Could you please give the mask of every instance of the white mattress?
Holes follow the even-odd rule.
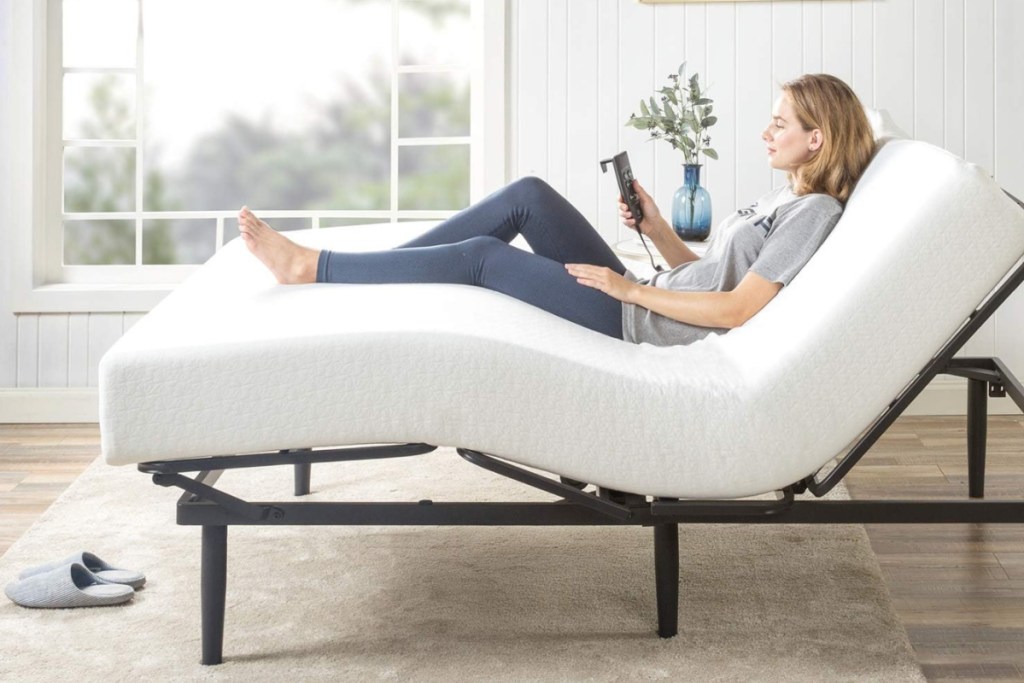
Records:
[[[470,448],[586,482],[647,495],[699,498],[748,496],[778,489],[815,471],[844,449],[916,375],[1024,252],[1024,213],[1009,201],[983,171],[925,143],[896,140],[883,147],[862,180],[834,232],[797,278],[744,327],[682,347],[663,348],[616,341],[494,292],[458,285],[337,285],[279,286],[238,239],[227,245],[118,341],[100,363],[100,419],[103,453],[110,464],[349,444],[415,442]],[[288,233],[301,243],[341,249],[371,246],[352,237],[373,230],[380,247],[407,238],[383,226]]]

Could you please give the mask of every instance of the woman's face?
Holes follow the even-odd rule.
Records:
[[[788,94],[782,93],[774,104],[771,121],[761,136],[767,146],[769,162],[772,168],[796,174],[800,166],[810,160],[821,146],[823,136],[818,128],[807,132],[798,121]]]

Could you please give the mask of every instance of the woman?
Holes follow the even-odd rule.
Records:
[[[787,172],[789,183],[725,219],[718,227],[703,259],[691,251],[661,216],[653,199],[636,183],[644,218],[638,226],[620,197],[619,210],[625,224],[649,237],[672,268],[643,281],[630,274],[600,235],[572,205],[542,181],[532,177],[515,181],[417,238],[391,250],[365,253],[322,251],[296,245],[243,207],[239,215],[241,238],[282,284],[325,282],[354,283],[403,283],[422,282],[470,284],[502,292],[586,327],[626,341],[660,345],[683,344],[741,325],[767,304],[795,276],[835,226],[848,195],[873,154],[874,140],[862,106],[849,86],[831,75],[806,75],[785,84],[773,108],[771,122],[762,134],[771,167]],[[533,254],[508,244],[519,233],[533,250]]]

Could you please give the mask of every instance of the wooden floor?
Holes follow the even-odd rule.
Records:
[[[867,530],[898,611],[929,681],[976,680],[1024,680],[1024,525],[868,525]],[[966,425],[963,417],[902,417],[845,479],[853,498],[967,498]],[[97,455],[100,442],[96,425],[0,425],[0,555],[18,538]],[[986,494],[988,498],[1024,497],[1024,417],[998,416],[989,418]]]

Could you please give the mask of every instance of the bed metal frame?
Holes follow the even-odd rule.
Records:
[[[202,526],[201,600],[202,604],[202,665],[221,664],[225,610],[227,529],[232,525],[461,525],[470,526],[525,525],[534,526],[633,525],[653,527],[658,625],[658,635],[666,639],[677,634],[679,566],[678,525],[688,523],[816,524],[861,523],[1024,523],[1024,500],[984,501],[984,487],[988,397],[1008,396],[1024,412],[1024,386],[997,357],[956,358],[952,357],[1024,280],[1024,258],[1006,279],[975,309],[962,326],[829,472],[819,471],[776,492],[776,500],[681,500],[646,496],[602,488],[587,492],[585,482],[545,477],[480,452],[461,448],[456,451],[470,463],[557,496],[553,502],[249,502],[213,487],[223,470],[289,464],[294,465],[294,494],[299,497],[310,492],[311,465],[317,463],[414,456],[433,451],[436,445],[408,444],[322,449],[299,448],[267,453],[142,463],[137,466],[161,486],[177,486],[185,491],[177,503],[177,524]],[[968,500],[805,500],[794,496],[808,491],[819,498],[834,487],[938,373],[967,378]],[[187,472],[199,472],[193,479],[182,474]]]

